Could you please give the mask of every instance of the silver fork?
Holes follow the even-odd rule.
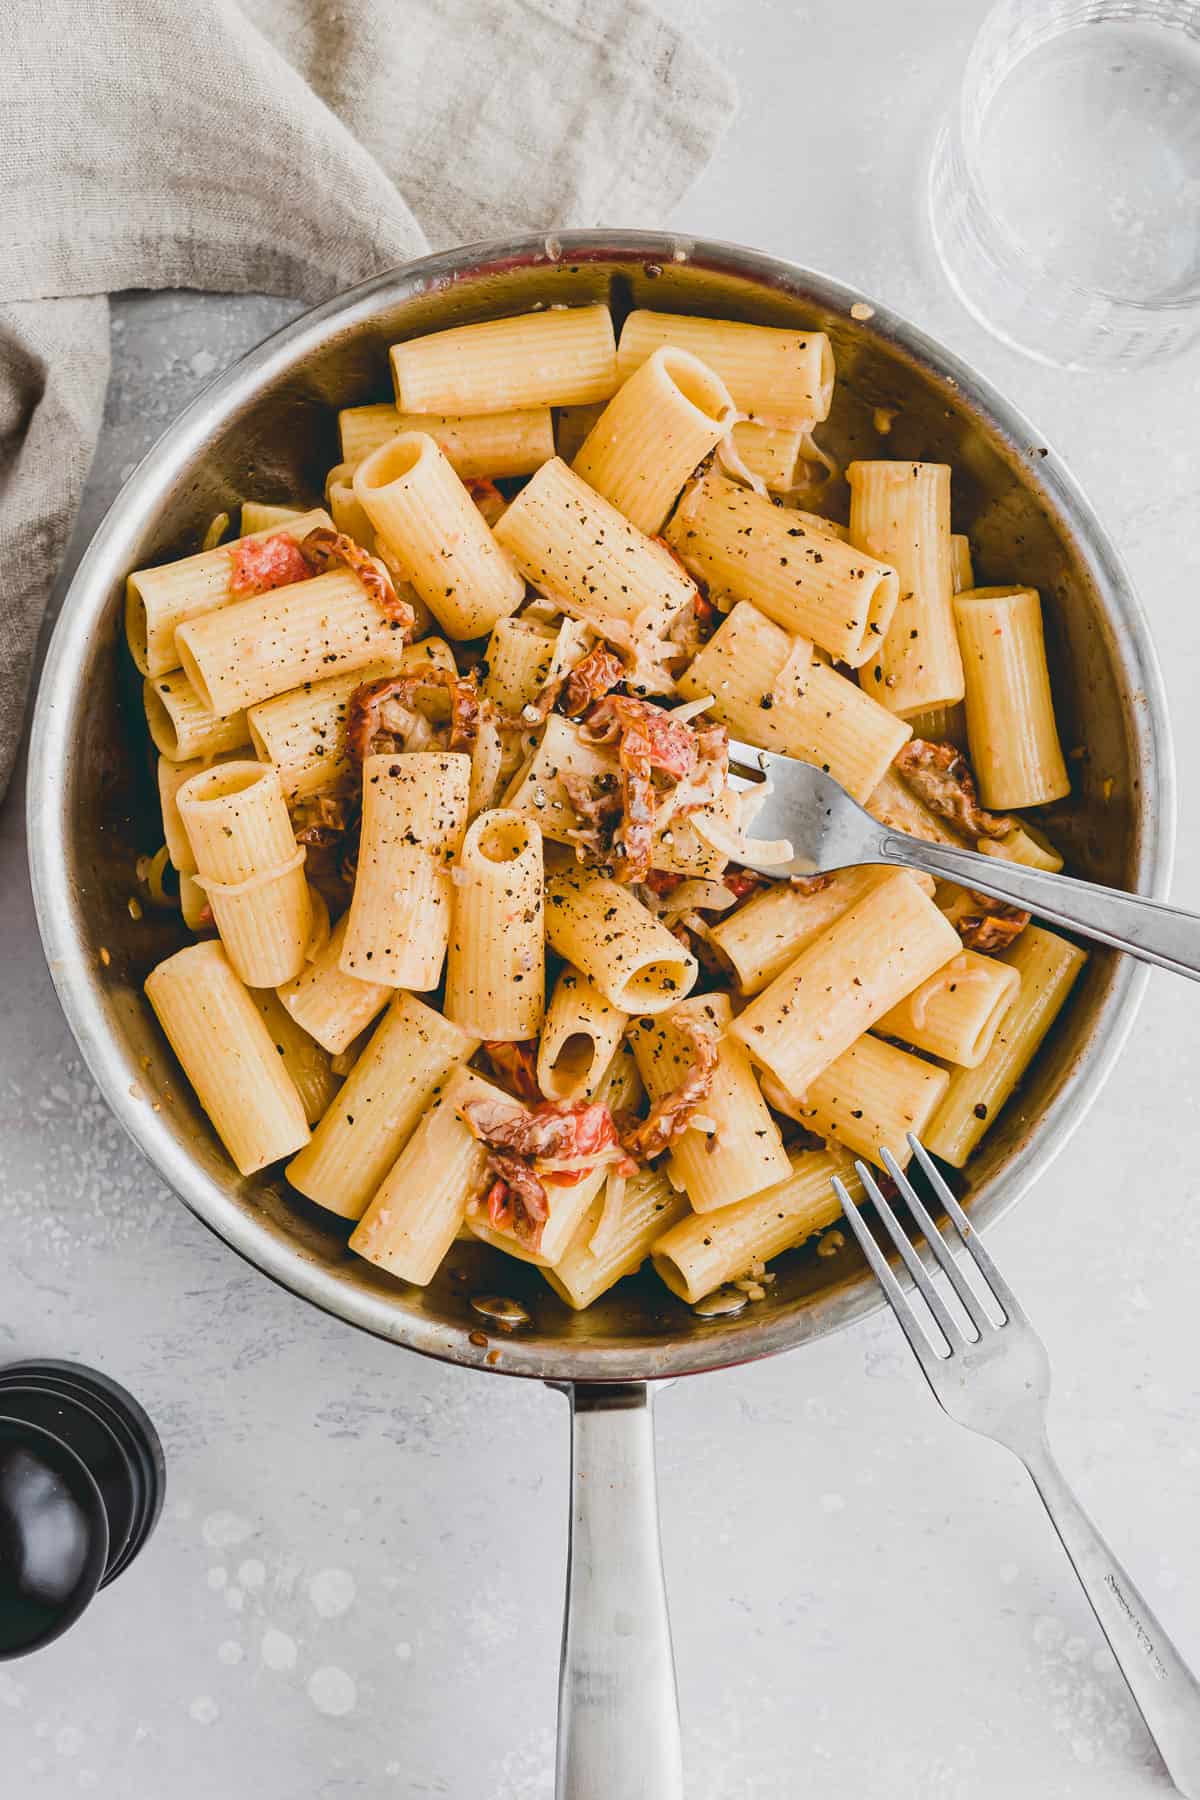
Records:
[[[842,1181],[835,1176],[832,1187],[939,1404],[958,1423],[1009,1448],[1025,1464],[1177,1790],[1192,1800],[1200,1800],[1200,1685],[1077,1500],[1052,1455],[1044,1428],[1051,1373],[1045,1347],[923,1146],[910,1134],[907,1140],[1001,1317],[991,1318],[913,1186],[888,1150],[882,1158],[976,1335],[972,1337],[956,1324],[870,1169],[860,1161],[855,1167],[884,1227],[928,1309],[942,1341],[936,1347]]]
[[[755,837],[788,839],[794,853],[789,863],[768,865],[746,864],[767,878],[812,875],[860,864],[896,864],[949,880],[1024,909],[1064,928],[1200,981],[1200,916],[1134,895],[959,848],[918,839],[876,821],[831,775],[798,760],[731,740],[730,782],[741,791],[766,781],[770,787],[751,824]]]

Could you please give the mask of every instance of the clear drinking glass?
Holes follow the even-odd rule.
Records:
[[[934,246],[958,298],[998,337],[1042,361],[1070,368],[1138,366],[1177,353],[1200,337],[1200,5],[1193,0],[1001,0],[988,15],[971,51],[958,101],[938,138],[930,171],[928,203]]]

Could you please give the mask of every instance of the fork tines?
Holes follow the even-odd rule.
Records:
[[[1001,1315],[999,1319],[991,1318],[913,1185],[888,1149],[882,1152],[882,1160],[965,1315],[970,1329],[957,1325],[870,1167],[859,1160],[855,1168],[886,1232],[927,1307],[939,1335],[933,1342],[842,1180],[832,1180],[846,1218],[915,1353],[924,1363],[931,1354],[942,1362],[967,1345],[979,1342],[983,1335],[1023,1316],[1018,1304],[984,1248],[959,1203],[920,1141],[910,1133],[907,1142]]]

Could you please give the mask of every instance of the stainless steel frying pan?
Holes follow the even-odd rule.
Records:
[[[784,1259],[769,1300],[737,1314],[701,1320],[645,1275],[628,1281],[583,1315],[572,1315],[531,1270],[478,1246],[457,1244],[436,1282],[423,1292],[392,1281],[345,1250],[346,1228],[288,1192],[278,1174],[237,1181],[173,1063],[140,993],[145,972],[180,941],[176,924],[128,916],[135,858],[160,842],[136,684],[119,640],[123,575],[193,545],[209,517],[243,497],[316,500],[336,454],[335,407],[388,396],[386,348],[394,338],[552,303],[607,299],[618,313],[640,306],[826,329],[834,342],[839,376],[834,414],[822,437],[838,456],[910,456],[953,463],[956,529],[970,530],[981,581],[1016,580],[1042,589],[1065,742],[1076,749],[1074,796],[1047,821],[1078,871],[1100,881],[1162,896],[1170,867],[1174,782],[1163,695],[1145,621],[1115,554],[1074,483],[1025,422],[965,366],[881,308],[861,322],[850,313],[859,296],[827,278],[730,245],[653,234],[592,232],[472,247],[424,260],[363,285],[273,336],[212,385],[179,419],[126,484],[78,569],[50,648],[36,708],[28,792],[33,885],[46,954],[66,1015],[101,1090],[135,1142],[196,1215],[261,1271],[313,1304],[409,1349],[489,1371],[539,1378],[563,1387],[573,1399],[573,1513],[560,1716],[559,1795],[574,1800],[675,1800],[682,1792],[674,1678],[657,1531],[649,1383],[775,1353],[846,1324],[881,1304],[874,1281],[849,1251],[825,1261],[801,1250]],[[990,1223],[1026,1189],[1084,1115],[1123,1041],[1143,985],[1144,970],[1101,952],[1019,1096],[990,1135],[965,1184],[975,1223]],[[480,1297],[500,1294],[528,1319],[504,1331]],[[894,416],[888,436],[877,435],[876,408]]]

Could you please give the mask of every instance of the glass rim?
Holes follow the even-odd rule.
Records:
[[[1159,320],[1165,325],[1200,309],[1200,273],[1184,292],[1160,299],[1138,300],[1051,270],[988,203],[979,159],[983,123],[1003,84],[1036,50],[1091,25],[1153,23],[1188,37],[1200,45],[1200,9],[1141,21],[1125,12],[1108,16],[1097,11],[1097,0],[1078,0],[1073,16],[1049,13],[1020,16],[1021,35],[1019,43],[1002,47],[1000,66],[992,67],[997,52],[996,35],[1004,26],[1005,15],[1015,17],[1013,0],[997,0],[985,16],[972,43],[952,107],[935,140],[931,165],[930,196],[940,161],[957,147],[964,177],[962,203],[972,223],[978,251],[992,261],[1001,277],[1026,286],[1029,275],[1056,288],[1063,297],[1102,307],[1122,323],[1150,328]]]

